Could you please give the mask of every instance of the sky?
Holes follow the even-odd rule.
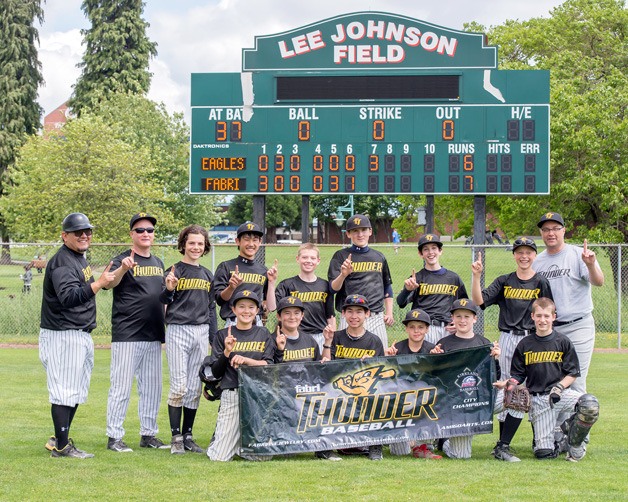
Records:
[[[510,0],[445,0],[441,2],[430,2],[418,0],[318,0],[311,2],[286,0],[146,0],[143,17],[149,23],[148,38],[157,44],[158,56],[151,61],[150,70],[153,75],[149,96],[154,101],[163,102],[171,113],[182,112],[190,121],[190,73],[221,72],[237,72],[241,70],[241,49],[254,47],[254,36],[275,34],[342,14],[366,11],[379,11],[406,16],[453,29],[462,29],[464,23],[475,21],[487,27],[503,24],[508,19],[523,21],[535,17],[549,17],[552,9],[561,4],[562,0],[529,0],[525,2]],[[82,0],[46,0],[42,3],[45,20],[39,28],[40,45],[39,52],[45,83],[39,90],[39,102],[47,115],[71,96],[73,86],[80,74],[77,64],[81,62],[83,49],[81,30],[90,28],[81,6]]]

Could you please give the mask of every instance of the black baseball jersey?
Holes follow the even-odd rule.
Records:
[[[462,338],[455,335],[449,335],[439,340],[437,344],[440,345],[442,349],[445,353],[457,350],[479,347],[488,345],[492,346],[493,342],[481,335],[474,334],[473,338]],[[499,361],[495,359],[496,369],[496,374],[498,379],[500,378],[501,372]]]
[[[201,265],[191,265],[180,261],[174,265],[175,269],[175,274],[178,279],[178,284],[174,291],[168,291],[164,285],[160,298],[161,302],[167,305],[165,317],[166,324],[185,325],[193,325],[210,324],[210,340],[216,331],[215,303],[212,289],[213,275],[209,270]],[[171,266],[165,272],[165,276],[170,272]]]
[[[430,271],[424,268],[415,274],[419,287],[413,291],[407,291],[404,287],[398,295],[396,301],[401,309],[411,302],[411,309],[422,309],[430,315],[431,320],[445,323],[449,323],[451,319],[450,310],[455,299],[469,298],[462,279],[454,272],[442,267],[437,271]]]
[[[424,340],[420,349],[416,352],[412,351],[409,346],[409,338],[401,341],[395,342],[394,345],[398,352],[397,355],[418,354],[429,354],[431,350],[435,347],[435,344],[429,342]]]
[[[340,290],[335,293],[335,308],[340,312],[344,301],[347,296],[354,294],[366,296],[371,312],[376,313],[382,312],[384,308],[383,303],[385,296],[386,289],[392,285],[392,279],[386,258],[381,252],[368,248],[357,248],[353,246],[336,251],[331,259],[328,271],[328,279],[330,283],[340,274],[342,264],[348,256],[352,254],[353,272],[346,277]]]
[[[113,290],[112,321],[112,342],[141,341],[165,341],[164,309],[159,297],[164,285],[164,265],[162,260],[152,255],[144,257],[135,253],[134,258],[137,265],[123,275],[121,281]],[[130,255],[131,250],[127,250],[113,259],[112,272],[120,267],[122,260]]]
[[[550,390],[552,386],[568,375],[576,377],[580,376],[579,363],[576,351],[571,341],[565,336],[552,331],[548,336],[542,337],[535,334],[522,338],[517,346],[513,355],[511,367],[511,377],[516,379],[520,383],[526,380],[526,385],[530,392],[542,393]]]
[[[230,356],[239,355],[256,360],[263,360],[272,365],[276,347],[275,341],[272,338],[270,333],[265,327],[253,326],[248,330],[240,330],[234,324],[231,328],[232,336],[236,338],[236,344]],[[228,327],[218,331],[212,345],[212,352],[209,361],[213,375],[217,378],[222,378],[221,389],[233,389],[239,387],[239,383],[237,369],[233,368],[230,363],[230,359],[224,356],[225,339],[228,334]]]
[[[238,273],[243,282],[235,290],[233,294],[242,289],[247,289],[255,293],[260,300],[265,300],[268,288],[267,275],[268,269],[263,265],[251,260],[238,256],[237,258],[220,263],[217,268],[214,279],[214,289],[216,302],[220,307],[220,315],[222,319],[235,318],[230,306],[230,302],[222,299],[220,293],[228,287],[230,278],[235,272],[236,264],[238,267]]]
[[[329,282],[323,279],[319,278],[312,282],[303,281],[298,275],[291,278],[285,279],[278,284],[276,290],[276,299],[278,303],[280,299],[289,296],[293,296],[299,298],[302,302],[305,310],[305,314],[299,328],[300,332],[311,334],[317,334],[322,333],[328,322],[328,319],[335,316],[333,301],[333,294]]]
[[[78,253],[63,245],[49,261],[45,270],[40,326],[42,328],[58,331],[72,329],[90,331],[96,328],[96,306],[95,295],[90,284],[94,282],[93,273],[83,253]]]
[[[367,330],[361,337],[356,339],[348,334],[346,329],[335,331],[330,350],[332,359],[360,359],[365,356],[370,357],[385,356],[384,349],[381,340],[374,334]]]
[[[275,356],[275,362],[282,362],[286,363],[293,362],[318,361],[322,359],[318,343],[309,334],[300,332],[297,338],[286,337],[286,345],[283,354],[283,358]]]
[[[482,293],[484,304],[480,307],[484,309],[492,304],[498,304],[500,308],[498,324],[499,331],[524,330],[535,330],[535,324],[531,317],[531,309],[533,301],[541,297],[553,298],[548,279],[536,273],[531,279],[523,280],[518,277],[515,271],[501,276],[494,280]]]

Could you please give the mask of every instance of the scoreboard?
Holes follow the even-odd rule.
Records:
[[[549,73],[544,71],[501,71],[486,68],[408,69],[401,71],[330,71],[324,68],[289,70],[259,68],[247,74],[217,73],[192,75],[192,116],[190,192],[200,194],[531,194],[549,193]],[[306,27],[310,44],[317,43],[311,27]],[[290,51],[284,41],[279,47],[284,54]]]

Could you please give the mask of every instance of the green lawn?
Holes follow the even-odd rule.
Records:
[[[96,454],[94,459],[52,459],[43,447],[52,429],[45,376],[35,349],[0,349],[3,417],[0,423],[0,447],[2,462],[0,500],[195,500],[202,499],[257,500],[558,500],[625,500],[628,492],[628,441],[625,410],[628,406],[628,393],[622,388],[628,374],[628,353],[595,353],[589,378],[589,391],[597,396],[601,404],[600,420],[593,428],[587,457],[577,464],[558,459],[551,461],[536,461],[531,452],[531,428],[524,422],[513,443],[522,463],[510,464],[496,461],[489,455],[497,434],[476,436],[471,461],[429,461],[389,456],[387,450],[382,462],[370,462],[364,458],[346,458],[341,462],[327,462],[314,459],[312,453],[260,463],[240,461],[213,464],[202,454],[171,455],[168,450],[143,450],[138,447],[137,397],[134,391],[126,422],[127,442],[135,451],[125,455],[106,450],[105,422],[110,350],[98,350],[88,403],[79,407],[71,434],[81,448]],[[217,404],[202,400],[194,432],[199,444],[205,448],[214,429]],[[169,439],[166,403],[166,383],[159,420],[162,439]],[[168,381],[164,357],[164,382]]]

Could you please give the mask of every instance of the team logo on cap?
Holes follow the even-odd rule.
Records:
[[[550,219],[554,217],[554,213],[549,212],[547,213],[546,213],[545,217],[547,218],[545,219]]]
[[[248,230],[252,230],[254,229],[254,225],[253,223],[250,223],[246,224],[246,226]]]
[[[413,311],[411,314],[413,318],[418,318],[420,314],[420,311]]]
[[[434,238],[435,237],[431,234],[427,234],[425,237],[426,240],[428,241],[432,241]]]
[[[360,225],[361,223],[361,218],[357,218],[357,217],[353,219],[354,224],[356,225]]]
[[[142,218],[147,216],[147,213],[141,212],[137,215],[141,218]]]
[[[291,304],[294,304],[295,302],[295,298],[293,297],[287,297],[286,301]]]
[[[460,305],[464,307],[467,306],[468,302],[468,300],[466,299],[460,299],[459,301]]]
[[[242,293],[242,295],[246,297],[250,296],[251,292],[247,290],[243,290]]]
[[[352,302],[350,303],[360,304],[364,304],[365,302],[365,298],[360,296],[361,295],[352,295],[350,301]]]

